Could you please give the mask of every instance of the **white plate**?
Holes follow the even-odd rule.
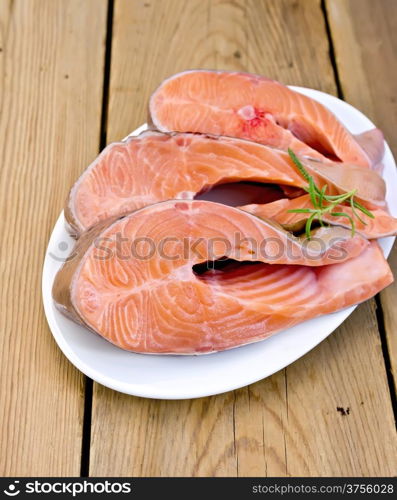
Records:
[[[194,398],[221,393],[245,386],[269,376],[298,359],[317,345],[339,326],[353,311],[354,307],[305,322],[258,343],[210,355],[192,356],[160,356],[129,353],[118,348],[97,335],[65,318],[53,305],[51,290],[55,274],[70,251],[74,241],[65,230],[63,213],[61,214],[52,233],[45,258],[42,281],[42,288],[45,313],[54,338],[65,355],[80,371],[101,384],[118,391],[133,395],[151,398],[174,399]],[[351,132],[359,133],[374,127],[370,120],[350,105],[330,95],[311,89],[292,87],[297,91],[316,99],[332,110]],[[397,192],[397,177],[395,165],[390,149],[386,144],[384,176],[388,187],[387,199],[392,213],[397,216],[397,197],[392,194]],[[390,252],[394,238],[390,237],[379,241],[386,255]],[[145,125],[133,133],[143,131]]]

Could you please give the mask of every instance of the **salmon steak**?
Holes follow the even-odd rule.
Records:
[[[261,340],[275,333],[305,320],[364,301],[392,282],[392,274],[382,252],[376,242],[370,242],[358,235],[351,237],[350,231],[340,227],[319,228],[314,231],[316,238],[308,242],[292,235],[279,226],[236,208],[207,201],[172,200],[147,206],[112,222],[103,221],[80,237],[70,258],[59,271],[53,285],[54,301],[60,310],[122,349],[142,353],[169,354],[203,354],[232,348]]]
[[[125,214],[151,204],[172,199],[192,199],[215,186],[239,182],[253,182],[277,187],[281,193],[277,197],[296,196],[307,183],[287,152],[253,142],[236,138],[211,136],[199,134],[181,133],[168,134],[150,131],[122,142],[109,145],[83,173],[71,189],[65,208],[65,216],[72,233],[78,236],[100,221]],[[357,199],[370,208],[385,207],[385,183],[377,172],[360,167],[331,162],[327,163],[300,158],[320,188],[327,184],[329,194],[344,193],[356,188]],[[266,194],[258,192],[258,204],[273,201]],[[296,192],[287,192],[286,187]]]
[[[180,73],[165,80],[153,94],[149,102],[150,120],[154,127],[161,131],[197,132],[238,137],[258,142],[285,150],[291,147],[298,155],[325,160],[329,159],[377,169],[383,155],[384,147],[383,135],[377,128],[357,136],[353,136],[326,107],[311,98],[294,91],[278,82],[265,77],[246,73],[199,70],[193,70]]]

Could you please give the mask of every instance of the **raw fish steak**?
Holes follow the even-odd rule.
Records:
[[[351,237],[350,231],[340,227],[320,228],[313,231],[313,239],[309,242],[293,236],[276,224],[272,224],[239,209],[207,201],[168,201],[148,206],[113,222],[103,222],[81,236],[70,258],[57,274],[53,288],[54,301],[60,310],[123,349],[144,353],[198,354],[224,350],[260,340],[302,321],[364,301],[392,282],[392,274],[376,242],[369,242],[358,235]]]
[[[65,217],[74,234],[78,235],[102,220],[121,215],[154,203],[171,199],[191,199],[213,187],[242,181],[259,183],[298,190],[307,184],[286,152],[253,142],[234,138],[183,133],[179,134],[165,134],[157,132],[145,132],[124,142],[110,144],[82,174],[71,190],[65,208]],[[357,188],[357,199],[370,208],[385,206],[385,184],[379,174],[369,169],[338,163],[326,163],[300,158],[320,188],[327,183],[329,194],[343,193]],[[257,202],[262,203],[269,201],[264,194]]]
[[[238,72],[227,72],[203,70],[191,70],[174,75],[164,81],[153,94],[149,102],[150,118],[155,128],[161,131],[197,132],[231,136],[244,138],[285,150],[291,148],[298,154],[320,159],[330,159],[376,169],[383,155],[384,142],[382,133],[377,129],[372,130],[354,137],[326,107],[311,98],[294,91],[276,81],[257,75]]]

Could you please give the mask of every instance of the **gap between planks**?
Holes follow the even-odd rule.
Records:
[[[395,422],[397,425],[397,402],[396,381],[394,380],[391,363],[391,357],[388,348],[387,336],[385,326],[385,321],[383,308],[379,293],[374,298],[376,306],[376,314],[377,324],[381,345],[387,380]],[[328,15],[326,0],[321,0],[321,9],[323,13],[329,45],[329,54],[334,74],[338,97],[344,101],[345,97],[336,59],[335,48]]]
[[[104,59],[104,71],[102,97],[101,120],[100,128],[99,149],[98,153],[106,147],[107,137],[107,123],[109,96],[110,73],[111,63],[111,55],[113,24],[114,0],[108,0],[106,33]],[[80,477],[89,477],[91,439],[92,404],[93,400],[93,380],[85,375],[84,396],[84,410],[81,455],[81,460]]]

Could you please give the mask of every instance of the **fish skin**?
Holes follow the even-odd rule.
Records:
[[[85,234],[77,243],[74,258],[65,263],[55,278],[53,293],[55,303],[62,312],[71,308],[73,317],[117,346],[129,351],[160,354],[201,354],[219,351],[258,341],[307,319],[334,311],[370,298],[393,280],[388,264],[376,243],[355,237],[346,239],[347,245],[359,244],[354,258],[329,265],[317,265],[327,262],[327,251],[317,261],[302,253],[293,265],[290,255],[272,255],[271,261],[260,253],[253,255],[250,245],[235,244],[234,235],[237,230],[241,231],[241,237],[260,241],[265,237],[284,241],[285,236],[279,228],[236,208],[205,201],[167,201],[144,208]],[[199,276],[193,272],[193,265],[224,256],[225,252],[221,245],[214,245],[214,251],[209,253],[207,242],[220,237],[232,244],[227,255],[236,260],[257,262],[250,265],[206,273]],[[168,260],[155,254],[145,260],[141,247],[140,259],[134,254],[125,253],[139,237],[151,238],[157,249],[164,236],[174,237],[167,249]],[[187,255],[183,253],[182,238],[187,238],[191,249],[197,237],[205,242]],[[115,251],[118,234],[124,239],[117,255]]]
[[[252,181],[283,186],[284,191],[295,193],[307,184],[286,152],[243,139],[184,133],[167,134],[151,131],[128,139],[124,142],[110,144],[83,173],[72,188],[65,206],[65,217],[72,232],[78,236],[101,220],[111,217],[119,216],[147,205],[169,199],[193,199],[197,194],[218,184],[241,181]],[[359,168],[365,172],[357,172],[358,167],[344,168],[343,164],[326,163],[300,158],[320,187],[327,183],[329,194],[338,194],[357,187],[357,198],[369,207],[384,205],[385,188],[383,179],[375,171]]]
[[[262,76],[247,73],[203,70],[191,70],[176,74],[164,80],[151,96],[149,103],[150,122],[159,130],[165,132],[171,131],[208,133],[245,138],[285,150],[289,148],[293,149],[297,154],[327,161],[328,156],[334,159],[364,167],[371,167],[371,156],[358,140],[343,126],[331,111],[313,99],[292,90],[278,82]]]
[[[315,181],[320,187],[326,183],[328,187],[327,194],[338,194],[344,192],[349,192],[355,189],[355,197],[369,209],[374,209],[380,207],[386,208],[386,184],[382,177],[375,171],[371,169],[364,169],[356,165],[344,164],[332,164],[308,159],[304,159],[303,163],[307,171],[311,174]]]
[[[364,132],[360,134],[355,135],[355,140],[359,143],[366,153],[370,160],[371,166],[372,169],[380,173],[382,173],[384,167],[382,162],[385,150],[385,144],[383,132],[379,128],[375,128]]]

